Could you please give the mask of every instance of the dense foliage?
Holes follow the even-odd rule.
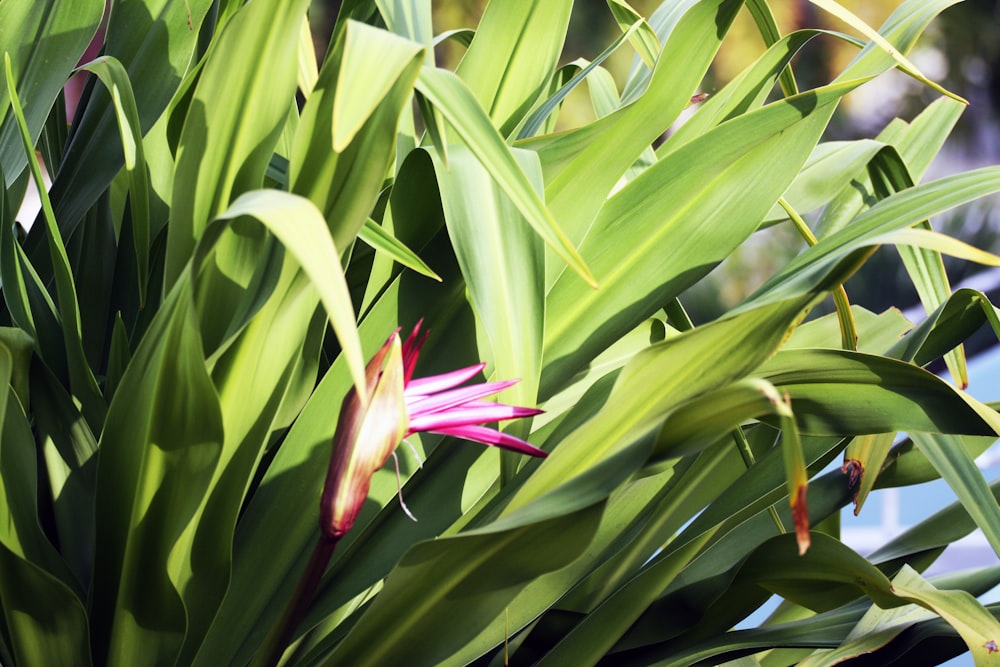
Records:
[[[572,0],[494,0],[475,29],[433,35],[430,0],[344,1],[325,58],[316,63],[304,0],[116,0],[101,33],[104,0],[1,0],[0,132],[0,323],[0,662],[7,665],[263,664],[319,532],[320,501],[342,400],[366,381],[365,363],[399,327],[431,329],[416,372],[420,377],[486,361],[483,380],[519,378],[499,399],[546,412],[503,428],[550,454],[538,459],[427,433],[414,434],[373,478],[360,514],[341,540],[283,659],[293,665],[708,664],[830,664],[871,654],[878,663],[933,664],[967,649],[981,665],[1000,661],[998,610],[975,599],[1000,583],[1000,567],[922,578],[947,545],[979,527],[1000,554],[1000,506],[973,461],[1000,433],[999,413],[922,368],[942,356],[963,385],[962,341],[986,323],[1000,334],[998,311],[980,292],[950,289],[940,254],[996,266],[1000,258],[933,231],[928,219],[1000,190],[998,166],[920,182],[964,106],[945,94],[909,122],[893,121],[874,139],[822,141],[842,97],[897,67],[939,92],[904,58],[932,19],[958,0],[906,0],[876,33],[829,0],[812,0],[864,38],[812,29],[780,35],[765,0],[668,0],[646,19],[619,0],[607,4],[622,33],[596,60],[559,66]],[[809,246],[749,297],[714,321],[693,325],[682,306],[691,289],[759,230],[791,225]],[[880,489],[941,478],[960,500],[863,558],[838,540],[837,513]],[[929,314],[920,322],[852,307],[842,283],[875,252],[899,252]],[[746,7],[770,48],[705,100],[698,89],[737,13]],[[816,40],[842,40],[858,50],[855,59],[827,85],[798,91],[792,59]],[[74,117],[66,119],[63,87],[96,33],[103,44]],[[596,121],[556,133],[561,103],[575,88],[589,92]],[[53,179],[37,220],[14,220],[30,180],[41,184],[43,167]],[[619,48],[636,54],[628,80],[619,86],[600,62]],[[449,39],[467,49],[455,72],[435,66],[435,45]],[[755,628],[729,632],[777,593],[782,604]],[[832,297],[836,314],[807,321],[811,308]]]

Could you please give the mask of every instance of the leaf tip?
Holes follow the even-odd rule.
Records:
[[[797,487],[795,496],[791,504],[792,514],[796,532],[796,538],[798,546],[799,555],[802,556],[807,552],[811,544],[811,538],[809,530],[809,524],[806,494],[807,487],[804,483]]]

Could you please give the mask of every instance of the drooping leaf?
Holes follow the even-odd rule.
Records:
[[[111,95],[118,124],[123,148],[125,169],[129,176],[132,233],[136,259],[139,299],[140,307],[144,304],[149,274],[149,253],[150,235],[149,202],[150,189],[140,123],[136,103],[126,71],[117,60],[109,56],[104,56],[85,65],[81,68],[92,72],[102,81]]]
[[[794,177],[823,129],[839,98],[855,86],[851,84],[826,88],[773,104],[727,123],[663,158],[615,194],[603,206],[580,251],[594,271],[601,289],[590,291],[576,281],[561,276],[550,289],[547,297],[545,359],[541,396],[549,396],[553,387],[581,369],[597,352],[702,277],[748,237]]]
[[[310,199],[320,209],[331,228],[335,246],[343,251],[348,248],[372,211],[395,156],[395,136],[401,112],[411,97],[415,79],[423,60],[423,52],[419,44],[357,22],[348,21],[323,67],[316,87],[302,113],[289,162],[289,190]],[[377,69],[377,86],[373,82],[374,73],[354,63],[367,63],[366,67]]]
[[[474,97],[456,76],[442,70],[423,68],[416,87],[434,106],[455,130],[492,176],[539,236],[560,256],[565,263],[592,287],[595,283],[590,271],[543,203],[542,197],[536,192]]]
[[[140,131],[144,136],[161,116],[196,57],[199,33],[213,0],[144,0],[140,2],[117,3],[109,16],[102,55],[113,57],[125,66],[135,96]],[[51,194],[54,209],[64,233],[71,234],[124,164],[114,107],[110,96],[96,86],[89,97],[84,98],[84,112],[77,122],[59,172],[54,178]],[[40,239],[30,233],[26,247],[34,259]]]
[[[207,55],[185,116],[174,176],[164,280],[165,294],[179,277],[205,227],[241,193],[260,187],[273,148],[279,137],[296,87],[297,55],[297,37],[308,1],[280,2],[267,0],[246,5],[226,24]],[[230,64],[249,59],[259,65],[233,70]],[[244,113],[244,107],[255,109],[253,114]],[[242,104],[231,104],[231,100],[241,100]]]
[[[47,194],[41,170],[29,135],[29,131],[15,87],[10,58],[5,53],[5,69],[7,81],[7,89],[16,123],[20,131],[22,146],[41,200],[49,257],[54,270],[61,332],[65,351],[69,384],[83,405],[84,415],[93,426],[102,423],[107,407],[100,393],[93,371],[89,365],[84,351],[81,330],[81,317],[75,284],[65,246]],[[47,332],[54,336],[56,332]]]

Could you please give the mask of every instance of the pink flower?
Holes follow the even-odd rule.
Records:
[[[542,458],[548,454],[518,438],[481,424],[537,415],[540,410],[503,404],[483,400],[515,384],[514,380],[459,386],[483,371],[484,363],[443,374],[417,379],[411,379],[419,354],[428,334],[419,337],[419,322],[404,343],[400,343],[398,332],[394,333],[369,363],[366,369],[368,402],[364,406],[353,388],[345,398],[333,442],[333,452],[321,503],[321,528],[327,537],[337,540],[351,528],[368,494],[371,478],[385,463],[402,439],[413,433],[429,432],[466,439]]]
[[[402,347],[404,374],[404,396],[409,419],[407,433],[428,432],[449,435],[538,457],[546,457],[547,453],[518,438],[480,424],[533,416],[542,413],[538,409],[514,406],[483,400],[519,382],[514,380],[478,384],[455,388],[483,371],[484,363],[443,374],[412,380],[412,374],[427,333],[418,339],[419,322]]]

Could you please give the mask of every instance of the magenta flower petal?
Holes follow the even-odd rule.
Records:
[[[482,371],[486,364],[481,363],[476,365],[441,374],[409,381],[406,385],[407,396],[412,397],[422,396],[453,388],[467,381]]]
[[[428,337],[430,331],[425,331],[422,336],[418,338],[420,328],[423,321],[421,318],[417,323],[411,333],[403,344],[402,349],[402,353],[404,376],[404,384],[409,384],[418,358],[420,350]]]
[[[458,437],[535,456],[547,456],[545,452],[518,438],[480,425],[489,423],[539,415],[540,410],[483,400],[515,384],[519,380],[511,380],[476,384],[459,387],[483,371],[485,362],[450,372],[414,380],[412,375],[427,334],[420,335],[421,321],[415,327],[402,345],[402,354],[404,370],[404,395],[408,417],[407,433],[430,432]]]
[[[484,405],[480,404],[472,407],[463,407],[437,413],[424,414],[419,416],[410,416],[409,432],[430,431],[435,431],[443,427],[448,428],[456,426],[473,425],[508,420],[537,414],[541,411],[511,406],[504,404],[495,403]]]
[[[449,390],[432,395],[424,395],[412,397],[404,392],[411,415],[434,412],[475,403],[481,399],[499,392],[517,383],[516,380],[502,382],[486,383]]]
[[[450,428],[436,429],[432,432],[443,435],[447,435],[477,442],[533,456],[544,458],[548,453],[514,436],[481,426],[468,425]]]

